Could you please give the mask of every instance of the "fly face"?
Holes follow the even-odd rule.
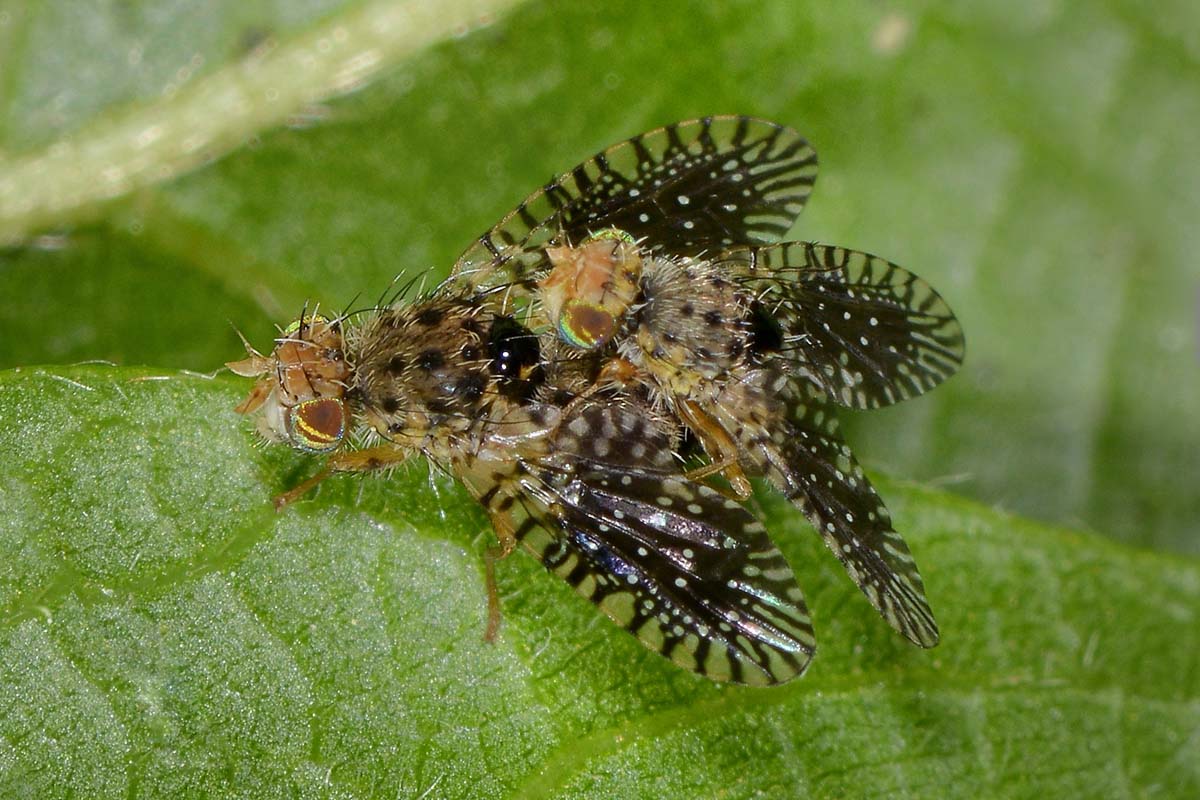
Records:
[[[340,445],[346,432],[347,416],[345,401],[346,382],[350,373],[343,344],[342,323],[319,315],[303,315],[281,333],[270,356],[264,357],[247,344],[248,358],[226,364],[237,375],[260,378],[249,395],[235,410],[244,415],[260,411],[259,430],[268,440],[286,442],[295,448],[311,452],[330,452]]]

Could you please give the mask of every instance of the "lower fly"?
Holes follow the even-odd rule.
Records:
[[[378,309],[346,326],[341,364],[348,370],[337,394],[359,435],[341,437],[320,473],[279,498],[280,505],[294,501],[331,473],[385,470],[421,453],[437,468],[461,480],[487,513],[498,541],[489,551],[489,638],[496,634],[500,609],[491,566],[521,545],[642,642],[679,665],[715,680],[764,685],[786,681],[803,672],[816,648],[809,615],[791,569],[756,518],[739,503],[687,476],[676,454],[680,426],[633,393],[600,391],[584,396],[555,387],[541,355],[543,341],[511,317],[493,311],[485,299],[444,286],[413,302]],[[278,404],[289,366],[312,376],[328,365],[277,345],[268,369],[255,371]],[[305,438],[278,436],[295,448],[312,450]],[[267,413],[266,399],[248,412]],[[362,449],[349,446],[350,440],[366,442]]]

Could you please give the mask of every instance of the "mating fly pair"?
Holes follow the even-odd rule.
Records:
[[[803,208],[816,176],[816,153],[794,130],[746,117],[712,117],[657,129],[607,149],[533,194],[461,256],[450,279],[422,299],[375,310],[359,321],[302,318],[277,341],[274,353],[230,364],[236,373],[261,378],[239,411],[263,410],[260,431],[304,450],[332,453],[324,472],[280,498],[293,500],[330,472],[391,467],[417,451],[465,483],[490,516],[501,546],[489,552],[489,564],[521,544],[650,648],[713,680],[763,685],[788,681],[806,668],[815,646],[809,615],[793,573],[759,521],[743,506],[753,476],[767,477],[808,517],[885,620],[917,645],[936,645],[938,634],[915,563],[882,503],[838,432],[835,407],[875,408],[919,394],[953,374],[963,358],[963,335],[950,309],[926,283],[891,262],[840,247],[779,242]],[[347,432],[358,425],[370,434],[367,448],[346,449]],[[722,491],[709,484],[718,473],[730,484]],[[489,634],[499,618],[493,590]]]

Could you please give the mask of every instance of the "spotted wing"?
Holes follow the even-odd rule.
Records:
[[[735,248],[721,255],[720,261],[735,264],[760,299],[763,312],[782,327],[782,345],[796,371],[821,388],[829,399],[848,407],[866,409],[884,406],[924,393],[953,375],[963,362],[965,343],[960,323],[942,297],[922,279],[895,264],[868,254],[834,246],[797,242],[761,247]]]
[[[567,422],[555,441],[555,454],[540,462],[525,464],[519,493],[508,512],[519,540],[549,568],[650,648],[685,668],[715,680],[758,685],[782,683],[802,673],[814,652],[815,641],[808,612],[790,567],[768,537],[763,525],[739,504],[682,477],[665,437],[653,432],[644,413],[625,407],[591,406]]]
[[[683,255],[718,250],[731,245],[775,242],[787,233],[806,202],[816,177],[817,157],[811,146],[794,130],[750,117],[718,116],[677,123],[633,137],[598,154],[537,190],[460,256],[453,273],[474,286],[520,285],[545,266],[543,247],[564,240],[575,243],[599,229],[617,227],[631,234],[652,251]]]
[[[737,428],[740,446],[761,473],[765,475],[811,520],[851,577],[886,621],[909,640],[925,648],[937,645],[939,634],[918,568],[903,538],[893,529],[889,513],[841,435],[835,411],[816,387],[763,370],[747,383],[748,391],[767,393],[782,400],[787,414],[771,428],[744,424]]]

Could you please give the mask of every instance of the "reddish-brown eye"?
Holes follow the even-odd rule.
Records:
[[[615,331],[617,323],[612,313],[601,306],[572,299],[565,304],[558,321],[558,330],[563,339],[574,346],[588,350],[602,348],[609,340]]]
[[[345,429],[345,411],[341,400],[329,398],[319,398],[306,401],[288,410],[286,417],[289,435],[293,446],[311,452],[327,452],[336,448],[343,438]]]

